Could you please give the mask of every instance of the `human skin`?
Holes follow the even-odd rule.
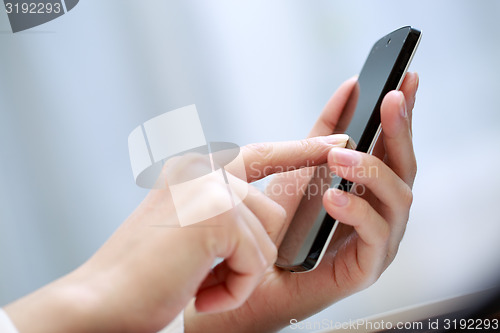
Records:
[[[408,72],[399,92],[391,91],[385,97],[381,106],[382,138],[375,147],[373,156],[341,148],[332,148],[328,155],[328,164],[331,170],[340,176],[366,187],[367,193],[361,197],[333,189],[326,191],[323,198],[323,204],[329,215],[343,222],[336,231],[336,242],[332,243],[319,266],[312,272],[296,274],[273,267],[268,269],[260,283],[242,306],[234,310],[216,314],[205,314],[198,311],[192,302],[185,311],[185,332],[268,332],[278,330],[289,324],[291,319],[301,320],[316,313],[334,303],[373,284],[394,259],[405,230],[412,201],[412,188],[417,168],[412,142],[412,112],[418,85],[418,74]],[[355,77],[341,85],[329,101],[311,131],[309,137],[333,133],[350,94],[356,83]],[[271,230],[270,237],[278,247],[283,238],[283,225],[289,225],[302,195],[273,195],[271,191],[268,196],[283,207],[287,213],[285,221],[277,221],[266,229]],[[276,175],[269,186],[285,186],[298,176],[293,174]],[[261,147],[261,153],[268,156],[273,154],[272,147]],[[365,171],[377,169],[376,173]]]
[[[159,225],[179,225],[168,189],[153,190],[133,213],[93,257],[76,270],[4,308],[20,332],[155,332],[167,324],[192,300],[185,311],[185,332],[257,332],[275,331],[288,324],[291,318],[302,319],[315,313],[335,302],[372,284],[394,259],[406,226],[412,199],[411,188],[417,170],[411,136],[411,116],[418,84],[418,75],[408,72],[401,89],[403,93],[391,92],[384,99],[381,110],[382,115],[383,141],[376,147],[374,156],[344,150],[345,137],[328,136],[295,142],[251,145],[242,148],[244,162],[263,167],[261,172],[246,174],[250,182],[278,170],[328,163],[333,172],[365,186],[369,191],[363,198],[328,190],[322,201],[329,214],[343,222],[338,232],[340,242],[330,248],[317,269],[307,274],[293,274],[273,267],[276,250],[301,198],[297,195],[266,196],[250,186],[248,196],[235,208],[192,227],[153,227]],[[309,135],[315,137],[332,133],[355,82],[353,78],[343,84],[328,103]],[[216,183],[208,183],[206,189],[213,204],[217,204],[223,189]],[[285,185],[295,180],[293,172],[274,177],[271,185]],[[369,177],[370,173],[352,172],[376,166],[378,177]],[[204,202],[208,197],[193,192],[193,203]],[[212,270],[212,263],[217,256],[226,259]],[[192,164],[195,168],[200,162],[193,156]],[[359,178],[350,177],[361,173],[369,176]]]
[[[189,200],[180,207],[174,205],[171,189],[176,176],[194,175],[212,168],[202,155],[190,154],[180,158],[169,160],[164,167],[167,181],[164,188],[152,190],[138,207],[99,250],[81,267],[52,283],[6,306],[5,310],[20,332],[156,332],[166,326],[194,297],[199,312],[226,312],[241,306],[276,260],[276,247],[269,236],[278,221],[283,226],[287,215],[280,205],[244,181],[231,178],[235,196],[241,186],[249,188],[243,201],[228,211],[194,224],[181,227],[177,217],[180,209],[192,210],[217,207],[228,195],[227,185],[210,178],[183,195]],[[276,155],[266,156],[258,153],[261,145],[251,145],[241,148],[244,163],[256,162],[263,170],[280,166],[297,168],[316,163],[325,163],[331,148],[346,146],[347,135],[332,135],[293,142],[267,143],[265,147],[272,147]],[[221,258],[225,260],[212,270],[215,258]],[[220,279],[214,283],[210,274],[217,274]]]

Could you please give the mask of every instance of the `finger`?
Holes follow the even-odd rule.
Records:
[[[277,250],[276,246],[265,228],[265,225],[272,225],[274,221],[270,220],[274,217],[273,213],[266,214],[263,210],[253,211],[245,205],[239,205],[237,208],[257,242],[261,252],[266,260],[268,266],[271,266],[276,260],[277,254]],[[268,206],[271,210],[275,207],[269,198],[266,198],[269,205]],[[280,215],[280,221],[276,221],[276,225],[283,225],[282,218]],[[254,212],[257,211],[262,217],[262,219]],[[279,230],[273,233],[276,234]],[[267,219],[264,223],[264,219]]]
[[[379,159],[374,156],[349,149],[333,148],[330,153],[328,158],[330,169],[336,174],[341,177],[365,186],[376,196],[378,200],[388,208],[391,213],[390,220],[395,220],[400,214],[407,213],[412,201],[412,192],[408,185],[404,182],[384,163]],[[358,187],[354,189],[361,195],[364,187]]]
[[[327,103],[313,127],[309,135],[311,137],[322,135],[331,135],[336,129],[346,105],[357,82],[357,77],[352,77],[343,83],[337,90]]]
[[[324,194],[323,203],[326,211],[334,218],[348,225],[353,226],[362,244],[357,249],[357,257],[358,265],[364,273],[369,272],[374,272],[374,267],[381,267],[387,252],[389,236],[391,231],[389,225],[370,204],[363,199],[350,193],[336,189],[330,189]]]
[[[206,287],[198,291],[196,295],[195,305],[197,312],[208,313],[224,312],[235,309],[242,305],[252,292],[260,278],[256,279],[255,274],[241,274],[230,269],[227,269],[220,273],[217,271],[224,266],[216,266],[213,273],[217,280],[210,283],[204,283]]]
[[[268,267],[272,265],[276,261],[277,249],[274,243],[271,239],[256,215],[247,207],[244,204],[237,207],[239,216],[242,216],[248,228],[252,233],[258,244],[260,249],[266,260]],[[206,289],[220,283],[225,280],[231,268],[228,266],[226,261],[224,261],[217,265],[207,276],[199,288],[199,291]],[[266,197],[267,201],[272,201],[267,198]]]
[[[240,217],[232,220],[236,223],[237,233],[232,228],[228,228],[226,240],[226,244],[216,244],[221,251],[215,255],[219,257],[225,258],[225,265],[230,269],[222,274],[217,272],[218,269],[223,270],[224,266],[221,268],[215,267],[213,277],[223,277],[216,283],[204,283],[205,288],[198,291],[195,303],[196,309],[201,312],[214,312],[227,311],[239,307],[250,295],[268,266],[267,260],[261,250],[258,242],[246,223]],[[225,232],[224,229],[219,232]]]
[[[417,73],[408,72],[406,75],[400,90],[404,94],[407,107],[407,110],[410,127],[410,134],[412,131],[412,111],[415,103],[416,93],[418,87],[418,83],[419,79]],[[383,160],[385,156],[385,149],[383,141],[383,135],[381,135],[377,141],[373,150],[372,154],[378,157]]]
[[[266,188],[266,194],[284,208],[288,214],[283,231],[290,222],[298,206],[302,196],[297,194],[304,192],[314,172],[314,168],[278,174],[271,181]],[[327,103],[311,131],[308,137],[314,137],[320,135],[331,135],[337,127],[338,123],[344,120],[342,116],[345,110],[349,111],[348,102],[352,100],[350,97],[357,82],[357,77],[353,77],[342,84],[337,90]]]
[[[274,243],[268,234],[269,232],[264,229],[264,223],[260,223],[262,220],[256,215],[245,205],[241,205],[237,208],[239,213],[247,223],[246,223],[248,227],[252,232],[259,245],[260,249],[267,261],[268,266],[270,266],[276,261],[277,249]],[[230,269],[226,261],[224,261],[217,265],[207,276],[199,288],[199,291],[203,290],[218,284],[225,280],[230,270]],[[254,188],[254,190],[261,194],[268,203],[273,201],[266,197],[261,192]],[[272,214],[267,214],[264,218],[270,218]],[[255,202],[251,201],[256,204],[259,199],[255,198]],[[264,214],[264,209],[258,213],[260,214]],[[246,200],[253,196],[249,195]],[[283,211],[281,206],[279,210]],[[275,205],[279,207],[276,203]]]
[[[212,269],[210,271],[201,284],[198,289],[197,295],[203,291],[207,289],[217,285],[223,283],[231,270],[228,266],[226,260],[219,263]]]
[[[227,180],[234,205],[238,208],[241,206],[246,206],[247,210],[254,214],[270,238],[275,242],[282,229],[286,219],[286,212],[284,208],[253,186],[238,178],[229,173],[226,173]]]
[[[296,170],[291,172],[281,173],[274,176],[266,187],[265,192],[266,196],[271,199],[284,209],[285,213],[284,222],[279,231],[276,238],[274,233],[272,237],[276,244],[280,244],[284,236],[287,229],[293,218],[301,200],[308,191],[309,185],[318,168],[324,168],[324,165],[316,167],[306,168]],[[319,196],[313,200],[321,200],[321,196]],[[277,226],[274,230],[278,230]]]
[[[386,156],[386,162],[391,169],[412,188],[416,172],[416,160],[413,148],[409,116],[407,110],[406,101],[402,92],[392,91],[386,95],[382,103],[381,110],[381,117],[383,132],[383,139]]]
[[[332,188],[327,191],[324,196],[323,201],[324,206],[329,215],[347,225],[353,226],[361,238],[367,245],[374,246],[382,244],[388,240],[390,232],[389,224],[373,208],[370,204],[363,199],[353,194],[338,189]]]
[[[247,181],[250,182],[263,178],[274,173],[284,172],[296,169],[325,163],[328,152],[332,147],[337,146],[344,147],[349,137],[344,134],[337,134],[324,137],[316,137],[302,140],[285,142],[252,144],[242,147],[240,154],[243,160]],[[238,176],[241,172],[237,169],[241,165],[238,158],[224,167],[227,171]]]
[[[270,239],[275,245],[286,224],[287,216],[285,209],[279,204],[251,185],[248,185],[249,191],[247,196],[243,202],[248,208],[257,218]]]

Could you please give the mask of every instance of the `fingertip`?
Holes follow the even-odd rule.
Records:
[[[403,92],[399,91],[399,99],[400,99],[398,107],[399,107],[400,115],[402,118],[406,119],[408,116],[406,102]]]
[[[381,109],[382,114],[387,108],[397,108],[398,110],[404,105],[405,101],[405,96],[403,92],[394,90],[387,93],[382,102]]]
[[[392,137],[396,136],[405,126],[409,126],[408,123],[408,110],[406,101],[404,93],[401,91],[392,91],[387,94],[383,100],[381,107],[381,117],[382,127],[385,135]]]
[[[333,145],[336,146],[345,147],[349,138],[350,137],[346,134],[334,134],[327,136],[316,137],[309,139],[305,139],[308,140],[313,140],[311,141],[317,140],[322,143],[325,143],[329,145]]]
[[[360,152],[351,149],[347,149],[338,147],[334,147],[329,150],[328,156],[328,162],[330,166],[338,166],[353,167],[357,166],[361,163],[362,157]]]
[[[408,98],[413,97],[414,100],[419,84],[419,76],[417,72],[408,72],[406,75],[402,85],[401,86],[400,90],[404,92],[404,93]]]
[[[347,206],[349,202],[349,198],[348,194],[344,191],[335,188],[331,188],[325,193],[325,197],[327,201],[331,204],[336,207],[343,207]]]

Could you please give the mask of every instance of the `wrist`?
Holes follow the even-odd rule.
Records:
[[[62,332],[83,332],[94,331],[97,315],[97,306],[98,300],[85,285],[78,283],[72,279],[71,275],[66,276],[6,306],[4,309],[20,333],[27,332],[42,333],[49,332],[53,333]]]
[[[200,313],[195,309],[194,300],[188,304],[184,310],[184,333],[193,333],[210,331],[219,332],[250,332],[261,331],[256,324],[256,318],[254,317],[250,318],[247,313],[240,308],[230,311],[218,313]]]

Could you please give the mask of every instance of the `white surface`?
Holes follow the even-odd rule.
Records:
[[[16,328],[12,322],[3,309],[0,308],[0,331],[3,333],[18,333],[17,329]]]

